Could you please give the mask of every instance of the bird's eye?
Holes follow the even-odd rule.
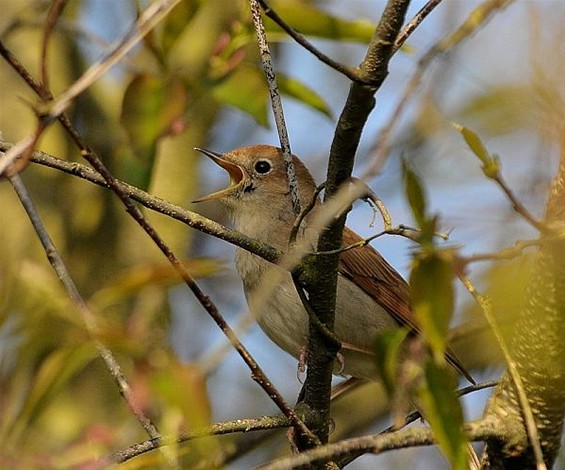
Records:
[[[270,172],[272,168],[271,163],[270,161],[266,160],[260,160],[256,162],[254,167],[255,171],[259,174],[266,174]]]

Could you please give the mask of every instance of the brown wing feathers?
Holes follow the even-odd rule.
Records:
[[[405,326],[415,333],[419,333],[420,329],[413,315],[409,302],[409,288],[406,282],[386,261],[377,251],[368,245],[346,251],[341,254],[339,267],[340,273],[350,279],[358,285],[392,316],[401,326]],[[452,351],[448,349],[446,353],[446,360],[462,375],[474,384],[474,379],[463,367]],[[343,247],[359,242],[362,238],[354,232],[346,227],[343,233]]]

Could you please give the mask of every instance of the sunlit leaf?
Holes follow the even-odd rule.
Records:
[[[420,226],[424,225],[425,221],[426,205],[426,197],[421,183],[419,178],[409,166],[403,160],[403,173],[405,185],[405,190],[412,213],[415,219]]]
[[[284,21],[302,34],[307,36],[311,36],[335,40],[355,41],[365,43],[369,41],[374,33],[376,26],[377,25],[367,20],[347,20],[331,14],[313,6],[303,2],[291,1],[272,2],[273,7]],[[274,23],[269,18],[266,22],[266,28],[272,31],[281,29]]]
[[[461,133],[467,144],[473,153],[480,159],[483,164],[482,170],[487,177],[494,177],[498,173],[499,167],[498,159],[496,157],[492,157],[488,152],[484,144],[478,135],[474,132],[466,127],[455,124],[455,128]]]
[[[18,424],[20,426],[24,426],[31,420],[35,419],[42,410],[57,393],[81,370],[93,359],[97,356],[97,352],[92,343],[88,343],[77,347],[67,347],[55,350],[45,358],[35,376],[34,381],[30,388],[31,392],[25,401]]]
[[[467,442],[463,432],[463,416],[462,409],[455,391],[456,381],[451,371],[447,366],[439,366],[429,360],[425,367],[425,382],[420,390],[420,398],[423,408],[424,417],[429,423],[441,450],[449,461],[453,470],[468,470],[468,455]]]
[[[453,277],[453,272],[448,261],[448,252],[439,252],[435,251],[430,253],[423,253],[415,257],[410,277],[410,285],[411,303],[416,317],[422,329],[423,337],[430,346],[432,350],[434,358],[437,363],[443,364],[446,345],[446,337],[454,306]]]
[[[211,407],[208,398],[205,376],[199,368],[190,364],[182,363],[170,358],[166,368],[161,368],[151,379],[151,388],[156,395],[162,398],[164,406],[162,427],[166,435],[173,435],[182,429],[190,429],[194,430],[201,429],[210,424],[212,415]],[[211,436],[206,438],[196,439],[191,443],[195,452],[191,452],[187,457],[190,463],[185,462],[185,467],[194,468],[205,459],[209,459],[221,451],[216,437]]]
[[[331,119],[333,118],[330,108],[320,95],[313,89],[307,86],[299,80],[281,74],[277,74],[277,81],[280,91],[284,94],[292,97],[327,116]]]
[[[179,78],[169,78],[147,75],[137,75],[129,84],[124,95],[122,106],[121,121],[126,130],[135,153],[147,164],[147,169],[151,168],[154,155],[155,146],[158,139],[170,132],[176,120],[180,119],[184,112],[187,98],[187,94],[184,85]]]
[[[174,284],[179,283],[181,279],[177,271],[167,262],[159,263],[139,264],[123,272],[101,289],[90,300],[100,308],[124,299],[145,287],[150,286],[168,286]],[[223,265],[215,259],[209,258],[201,258],[199,259],[191,259],[183,261],[183,264],[195,279],[199,279],[215,275],[223,269]]]
[[[390,397],[393,394],[398,376],[399,362],[399,355],[400,349],[409,331],[404,328],[400,328],[393,330],[388,330],[378,334],[375,340],[375,357],[380,376]]]
[[[268,122],[269,102],[268,90],[263,70],[253,65],[242,63],[223,79],[212,85],[211,90],[213,96],[221,102],[235,107],[249,114],[260,124],[266,126]],[[291,97],[331,118],[331,112],[329,107],[317,92],[297,80],[278,73],[277,80],[281,93]]]
[[[211,91],[213,96],[222,103],[232,106],[251,115],[260,125],[266,126],[268,122],[268,93],[264,79],[260,70],[255,67],[246,66],[242,64],[224,79],[213,85]]]

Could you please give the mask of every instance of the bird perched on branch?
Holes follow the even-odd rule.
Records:
[[[416,335],[420,330],[410,308],[408,285],[375,249],[367,245],[340,253],[334,330],[342,345],[339,356],[341,364],[336,364],[335,371],[355,377],[375,379],[378,375],[374,353],[374,341],[377,333],[405,326]],[[203,149],[197,149],[228,172],[231,181],[228,187],[198,199],[194,202],[218,200],[228,208],[235,229],[248,236],[270,245],[283,252],[288,252],[291,232],[296,218],[294,213],[281,149],[266,145],[255,145],[241,148],[222,154]],[[241,248],[237,248],[235,262],[242,280],[247,301],[259,325],[271,340],[299,360],[307,343],[309,318],[289,272]],[[311,175],[299,158],[293,156],[301,206],[306,208],[315,196],[316,186]],[[302,244],[305,250],[312,252],[316,250],[319,230],[312,226],[316,215],[323,207],[319,200],[314,208],[304,219],[298,231],[297,242]],[[447,350],[446,359],[461,375],[474,382],[451,351]],[[360,241],[361,237],[346,227],[343,233],[343,245],[347,246]]]

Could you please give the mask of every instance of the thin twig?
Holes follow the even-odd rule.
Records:
[[[50,38],[55,26],[67,3],[67,0],[55,0],[49,10],[43,31],[41,48],[40,75],[40,80],[46,88],[50,88],[49,84],[48,63],[48,47]]]
[[[284,399],[257,363],[253,357],[236,336],[234,331],[227,323],[213,302],[200,289],[189,272],[160,237],[152,226],[145,218],[140,210],[123,190],[122,185],[108,170],[100,159],[86,143],[63,111],[57,117],[74,142],[81,149],[81,154],[105,180],[109,188],[116,194],[132,217],[149,236],[169,261],[206,311],[216,323],[252,372],[252,377],[263,389],[284,414],[289,417],[297,431],[308,441],[314,445],[319,440],[304,424]],[[42,97],[51,96],[50,91],[46,89],[31,76],[27,70],[7,49],[0,41],[0,52],[12,66],[21,75],[35,92]]]
[[[277,262],[281,255],[279,251],[269,246],[232,229],[223,226],[212,220],[206,218],[197,213],[185,209],[119,180],[116,180],[124,192],[131,198],[151,210],[158,212],[175,219],[197,230],[235,245],[253,253],[262,258],[273,263]],[[100,174],[88,166],[80,163],[61,159],[41,151],[33,151],[31,158],[32,162],[76,176],[104,188],[109,189],[109,185]],[[0,153],[6,151],[5,155],[0,160],[0,165],[9,154],[13,153],[12,149],[14,145],[0,140]],[[21,147],[28,142],[25,141],[16,145]]]
[[[540,240],[537,239],[533,240],[518,240],[511,246],[494,253],[481,253],[465,257],[460,257],[459,260],[464,266],[474,262],[487,261],[510,260],[520,256],[526,248],[534,246],[539,246]]]
[[[471,393],[485,389],[494,387],[499,384],[499,380],[491,380],[467,386],[457,391],[456,392],[457,396],[461,397]],[[394,432],[416,421],[422,417],[421,412],[419,411],[414,411],[405,417],[403,424],[399,427],[395,425],[390,426],[381,432],[381,434]]]
[[[298,184],[295,171],[290,143],[285,121],[282,103],[276,80],[276,75],[274,70],[272,58],[266,38],[266,34],[261,14],[261,9],[257,0],[250,0],[250,4],[253,22],[256,32],[262,65],[267,81],[272,108],[280,142],[283,155],[283,159],[290,191],[293,210],[297,217],[301,211],[301,205]]]
[[[157,439],[149,440],[132,445],[127,448],[101,459],[98,463],[104,465],[117,464],[125,462],[135,457],[152,450],[168,445],[172,445],[214,435],[221,435],[287,428],[292,425],[288,417],[281,415],[274,416],[266,416],[259,418],[253,418],[241,419],[213,424],[203,428],[181,433],[178,437],[160,437]]]
[[[423,446],[436,445],[436,440],[431,429],[412,427],[393,433],[364,436],[347,439],[303,452],[293,456],[281,458],[261,467],[262,470],[290,470],[306,468],[313,468],[313,464],[319,464],[330,461],[339,461],[340,458],[354,456],[358,457],[365,454],[381,454],[387,451]],[[496,426],[496,422],[492,419],[486,419],[464,425],[464,432],[471,441],[479,441],[487,439],[501,440],[503,438]]]
[[[56,99],[47,105],[42,112],[52,118],[56,118],[68,108],[75,98],[90,86],[116,64],[131,50],[136,46],[138,42],[156,26],[181,0],[162,0],[151,4],[140,14],[138,19],[132,27],[124,36],[114,43],[110,49],[101,59],[96,62],[76,81],[64,92]]]
[[[538,469],[546,469],[534,415],[527,397],[522,379],[508,347],[501,333],[496,320],[492,312],[491,304],[489,299],[478,292],[472,281],[461,272],[459,272],[458,277],[482,310],[485,317],[490,326],[504,357],[511,380],[513,381],[523,415],[528,438],[532,447]]]
[[[408,38],[414,31],[423,21],[443,0],[429,0],[418,12],[402,29],[398,35],[394,43],[394,52],[401,48]]]
[[[365,83],[357,74],[355,69],[344,65],[332,59],[328,56],[320,51],[301,34],[285,22],[271,6],[264,0],[258,0],[266,15],[274,21],[278,25],[294,40],[321,61],[333,69],[347,77],[352,81],[370,85],[370,83]]]
[[[323,184],[318,185],[307,206],[303,208],[300,214],[296,218],[291,229],[289,240],[289,244],[292,245],[296,240],[297,235],[301,225],[305,218],[312,210],[315,206],[318,199],[319,195],[324,188],[326,183],[321,183]]]
[[[492,178],[498,185],[506,195],[511,204],[514,211],[519,214],[536,229],[543,233],[547,233],[547,226],[542,222],[536,219],[527,209],[515,195],[511,189],[506,183],[499,170]]]

